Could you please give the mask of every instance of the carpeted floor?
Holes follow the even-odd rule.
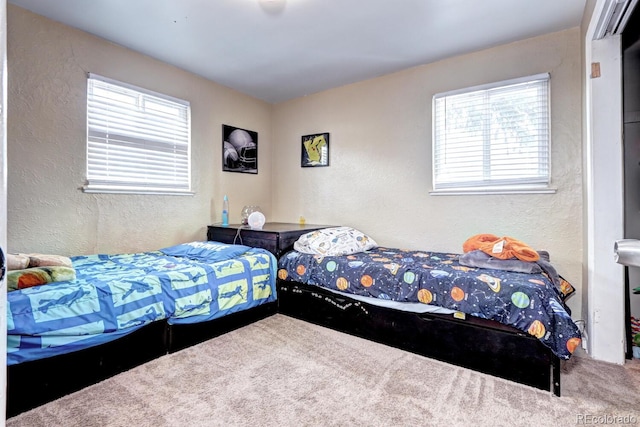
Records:
[[[78,392],[7,420],[7,427],[172,426],[535,426],[565,426],[612,423],[622,424],[625,416],[632,424],[640,424],[640,362],[620,366],[594,361],[586,357],[574,357],[563,366],[562,397],[504,380],[450,365],[280,315],[276,315],[174,354],[168,355]]]

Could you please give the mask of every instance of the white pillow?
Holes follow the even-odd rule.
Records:
[[[316,255],[329,256],[336,256],[347,255],[368,250],[377,247],[377,243],[372,238],[357,230],[350,227],[333,227],[313,231],[302,235],[294,244],[294,249],[299,252]]]

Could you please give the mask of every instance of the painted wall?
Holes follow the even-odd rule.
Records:
[[[238,222],[242,205],[260,204],[270,221],[297,221],[302,214],[309,223],[352,225],[370,234],[382,245],[460,252],[463,241],[473,234],[486,232],[517,237],[539,249],[549,250],[562,275],[578,287],[578,294],[568,301],[576,319],[581,317],[583,225],[580,32],[577,28],[465,55],[315,94],[272,106],[163,63],[10,5],[8,11],[9,95],[8,140],[9,173],[8,184],[8,247],[10,251],[37,251],[70,254],[147,250],[179,242],[204,238],[207,224],[220,221],[220,202],[225,192],[231,199],[231,222]],[[435,93],[542,72],[551,72],[552,152],[552,178],[557,194],[523,195],[431,196],[431,98]],[[92,72],[190,101],[192,108],[193,182],[194,196],[149,196],[86,194],[78,189],[84,184],[85,164],[86,72]],[[221,127],[223,123],[258,131],[259,175],[221,172]],[[330,167],[300,168],[300,136],[316,132],[330,132]]]
[[[6,126],[7,118],[6,114],[7,100],[7,65],[6,46],[7,38],[6,19],[7,11],[6,0],[0,0],[0,247],[4,252],[6,248],[6,229],[7,225],[6,216],[7,208],[6,204],[7,200],[6,195],[7,178],[6,157]],[[7,305],[6,286],[6,279],[0,279],[0,366],[6,366],[6,346],[7,328],[6,309]],[[0,371],[0,426],[4,426],[4,421],[6,417],[6,368]]]
[[[349,225],[368,233],[381,245],[460,252],[464,241],[478,232],[517,237],[536,248],[548,250],[560,273],[579,290],[569,301],[575,319],[581,318],[581,292],[583,277],[583,209],[581,93],[581,45],[579,28],[567,30],[433,63],[282,103],[274,106],[273,139],[278,142],[274,147],[273,216],[282,221],[296,221],[301,214],[310,223]],[[429,194],[432,180],[431,153],[431,99],[435,93],[539,73],[549,72],[551,77],[552,185],[557,188],[557,194],[511,195],[435,196]],[[316,132],[330,132],[330,167],[300,168],[300,136]]]
[[[8,249],[12,252],[42,252],[69,255],[149,250],[181,242],[206,239],[206,225],[221,221],[221,206],[223,195],[228,193],[230,201],[230,222],[239,222],[242,205],[259,204],[269,217],[271,206],[271,105],[91,35],[47,19],[10,4],[7,17],[9,78],[8,141]],[[141,87],[190,101],[192,116],[192,179],[194,196],[170,196],[85,194],[79,189],[85,182],[86,160],[86,76],[88,71]],[[222,123],[258,131],[259,174],[222,173]]]

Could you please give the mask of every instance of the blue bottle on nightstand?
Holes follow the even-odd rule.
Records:
[[[227,195],[225,195],[223,200],[222,215],[222,226],[227,226],[229,225],[228,212],[229,212],[228,199]]]

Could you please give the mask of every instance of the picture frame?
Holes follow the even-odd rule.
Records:
[[[223,124],[222,127],[222,167],[224,172],[233,172],[258,174],[258,132]]]
[[[329,161],[330,135],[328,132],[305,135],[301,137],[301,167],[322,167],[329,166]]]

